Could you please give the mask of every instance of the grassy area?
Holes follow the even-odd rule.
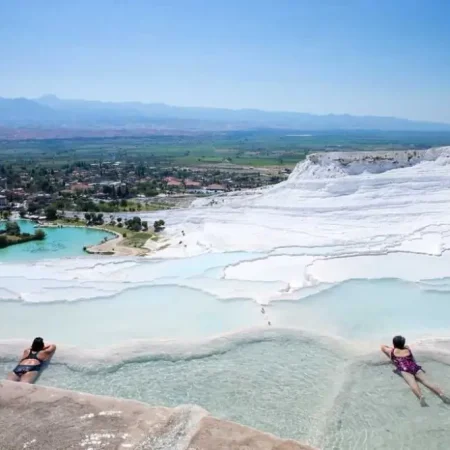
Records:
[[[144,160],[152,165],[163,166],[178,164],[189,166],[201,164],[216,164],[227,160],[236,165],[290,165],[302,159],[310,152],[337,150],[343,151],[388,149],[395,150],[411,148],[423,148],[450,144],[450,132],[405,132],[383,131],[306,131],[300,132],[293,130],[249,130],[214,133],[205,133],[189,136],[162,136],[98,138],[58,139],[20,141],[0,141],[0,160],[25,164],[31,161],[38,162],[49,167],[55,167],[76,161],[84,161],[88,162],[112,160]]]
[[[164,204],[165,203],[151,202],[145,203],[128,201],[126,207],[118,206],[119,212],[132,212],[153,211],[170,209],[170,205]],[[140,205],[140,207],[137,206]]]
[[[147,231],[148,232],[142,231],[137,232],[124,228],[107,224],[100,227],[109,230],[119,234],[123,236],[124,238],[122,245],[129,247],[142,248],[149,239],[157,240],[157,236],[155,233]]]
[[[7,235],[2,235],[5,237],[8,244],[9,245],[10,245],[21,242],[24,240],[19,236]]]
[[[190,156],[177,157],[173,162],[177,165],[185,166],[212,165],[216,165],[222,163],[230,164],[238,166],[265,167],[276,166],[290,167],[294,166],[301,160],[305,158],[306,154],[302,153],[297,153],[299,154],[285,156],[281,158],[277,158],[270,156],[262,155],[258,157],[254,156],[234,158],[226,158],[217,156],[203,157],[199,158]]]
[[[136,232],[123,227],[114,226],[109,224],[105,224],[100,226],[96,226],[96,228],[100,228],[114,232],[123,236],[124,240],[122,241],[122,245],[130,247],[142,248],[149,239],[156,240],[158,237],[156,233],[149,231],[142,231]],[[67,219],[59,219],[53,222],[53,223],[61,225],[70,226],[85,226],[85,222],[81,220],[77,222]]]
[[[154,211],[170,209],[172,207],[167,204],[159,202],[135,202],[128,200],[126,206],[119,203],[121,202],[116,203],[101,201],[95,204],[91,201],[82,203],[78,203],[74,206],[70,204],[64,208],[70,210],[74,209],[76,210],[83,211],[94,213],[103,213],[105,216],[112,213],[129,212],[131,213],[136,212]],[[56,206],[57,209],[61,209],[61,207]]]
[[[41,241],[45,239],[45,233],[41,236],[38,234],[33,234],[29,235],[25,234],[18,235],[0,234],[0,249],[13,245],[15,245],[32,241]]]
[[[142,248],[149,239],[155,240],[156,236],[152,233],[146,232],[137,232],[139,233],[132,232],[132,234],[128,234],[129,229],[128,231],[127,229],[127,237],[123,240],[123,245],[130,247]]]

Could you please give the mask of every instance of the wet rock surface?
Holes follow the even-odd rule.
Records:
[[[197,406],[188,405],[175,408],[155,407],[135,401],[93,395],[33,385],[29,385],[5,381],[0,383],[0,450],[28,449],[33,450],[83,449],[88,450],[102,449],[165,450],[238,450],[307,450],[311,448],[289,440],[282,440],[268,434],[230,422],[211,417],[207,411]]]

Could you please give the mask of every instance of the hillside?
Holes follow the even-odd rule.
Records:
[[[450,124],[414,121],[406,119],[391,117],[339,115],[334,114],[318,115],[296,112],[274,112],[251,109],[232,110],[220,108],[180,107],[157,103],[125,102],[121,103],[93,101],[60,99],[52,94],[34,100],[26,99],[10,99],[0,98],[0,126],[38,126],[104,128],[115,127],[135,128],[148,127],[161,129],[222,130],[256,128],[279,128],[303,130],[383,130],[450,131]]]

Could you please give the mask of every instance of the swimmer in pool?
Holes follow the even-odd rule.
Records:
[[[381,350],[391,361],[396,367],[396,371],[402,376],[418,399],[419,399],[421,406],[428,406],[419,386],[418,381],[428,388],[438,396],[439,396],[444,403],[450,404],[450,398],[445,395],[439,387],[431,383],[426,379],[425,374],[421,366],[418,365],[409,347],[405,345],[405,338],[402,336],[395,336],[393,339],[393,348],[382,344]]]
[[[43,363],[50,360],[56,350],[56,346],[52,344],[46,345],[41,337],[38,337],[34,339],[31,347],[24,350],[21,360],[14,370],[8,375],[7,380],[26,383],[34,383],[36,380],[42,368]]]

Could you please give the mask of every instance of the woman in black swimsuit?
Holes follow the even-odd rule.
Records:
[[[53,355],[56,350],[56,346],[52,344],[46,346],[41,336],[34,339],[31,347],[24,350],[21,360],[14,370],[8,375],[7,379],[11,381],[30,383],[33,383],[37,378],[44,362],[48,361]]]

